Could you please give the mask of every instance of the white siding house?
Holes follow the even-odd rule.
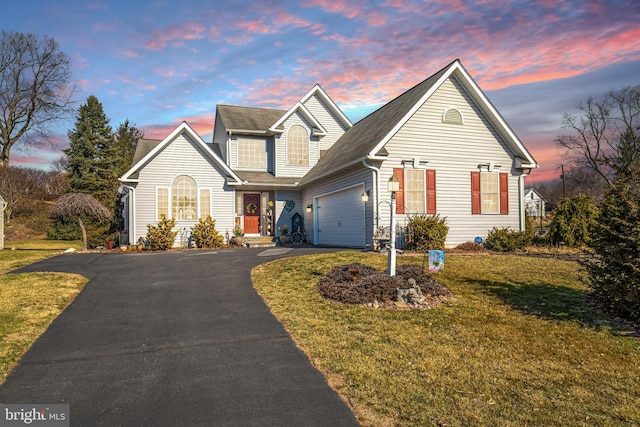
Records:
[[[542,216],[543,218],[546,217],[546,203],[543,197],[538,191],[533,188],[525,189],[523,198],[525,210],[530,217],[534,218]]]
[[[494,227],[510,227],[516,230],[524,229],[524,178],[537,163],[462,65],[456,60],[353,125],[320,86],[316,85],[288,111],[221,105],[217,105],[213,144],[205,144],[185,122],[161,142],[139,144],[136,164],[121,179],[131,242],[145,235],[147,224],[155,224],[163,213],[178,219],[177,227],[184,230],[205,213],[210,213],[222,233],[237,224],[249,235],[277,236],[283,224],[292,227],[294,218],[302,222],[309,242],[318,245],[361,247],[371,245],[377,229],[390,225],[390,196],[386,189],[388,180],[394,175],[400,182],[396,214],[398,225],[403,226],[413,214],[437,214],[446,219],[449,229],[446,245],[451,246],[485,236]],[[188,186],[197,200],[188,206],[175,206],[173,186]],[[203,194],[209,194],[210,206],[202,207]]]

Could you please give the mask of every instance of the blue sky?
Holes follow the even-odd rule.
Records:
[[[3,4],[0,29],[52,36],[72,59],[73,79],[77,81],[80,103],[90,95],[98,96],[114,128],[128,117],[150,138],[162,138],[185,119],[207,140],[211,141],[216,103],[288,109],[318,82],[354,122],[435,72],[458,57],[542,166],[529,179],[533,181],[555,177],[562,158],[553,141],[561,132],[561,113],[573,110],[580,100],[625,86],[640,84],[640,3],[635,0],[609,1],[496,1],[361,1],[331,0],[273,1],[72,1],[24,0]],[[58,123],[52,143],[29,151],[13,149],[10,164],[47,168],[68,144],[66,134],[75,120]]]

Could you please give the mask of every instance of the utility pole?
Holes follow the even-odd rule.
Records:
[[[561,165],[561,175],[563,186],[563,197],[565,198],[567,197],[566,190],[566,183],[564,169],[564,165]]]

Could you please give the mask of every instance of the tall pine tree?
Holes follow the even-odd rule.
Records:
[[[70,192],[91,194],[106,207],[113,211],[119,184],[118,179],[119,158],[109,121],[104,112],[102,105],[94,95],[87,97],[87,102],[79,108],[74,129],[69,131],[70,148],[63,151],[67,154],[69,176]]]
[[[93,196],[114,214],[118,197],[118,174],[121,164],[120,150],[116,146],[112,130],[109,124],[109,120],[105,114],[102,105],[94,95],[87,97],[87,102],[79,108],[74,129],[67,131],[70,142],[70,148],[64,150],[68,160],[67,169],[69,173],[69,193],[85,193]],[[106,244],[109,239],[109,233],[117,229],[116,221],[109,221],[98,224],[88,224],[89,246],[93,247]]]

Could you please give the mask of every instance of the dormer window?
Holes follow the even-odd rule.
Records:
[[[462,125],[463,123],[463,119],[462,114],[458,109],[451,107],[444,110],[443,117],[442,119],[443,123],[454,124]]]
[[[309,166],[309,136],[307,131],[303,126],[295,125],[290,127],[287,136],[287,165],[304,166]]]

